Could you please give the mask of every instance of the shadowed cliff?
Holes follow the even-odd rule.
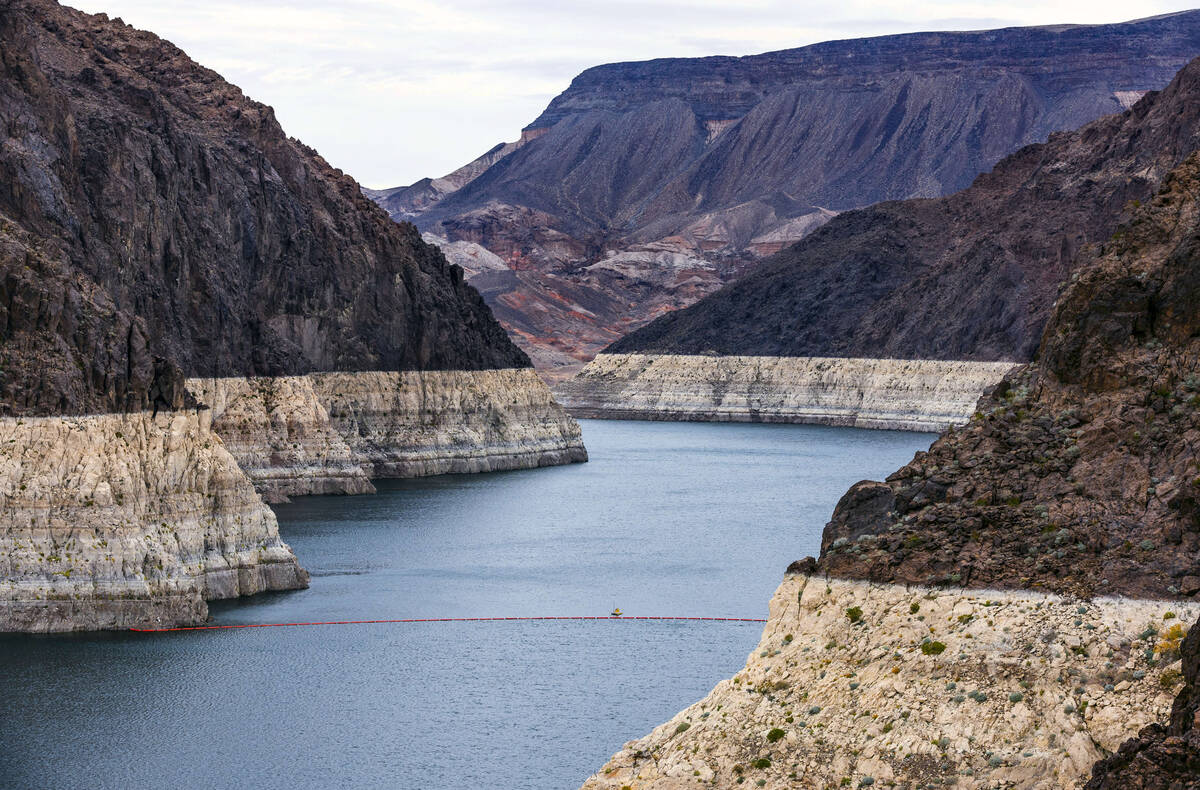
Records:
[[[1060,296],[1034,362],[1015,371],[979,403],[977,416],[967,426],[951,430],[884,483],[860,482],[842,498],[823,534],[821,570],[840,577],[886,582],[1034,589],[1086,596],[1118,594],[1142,597],[1193,599],[1200,595],[1200,411],[1200,198],[1200,152],[1189,157],[1165,179],[1162,189],[1106,242],[1083,250],[1073,281]]]
[[[101,15],[89,16],[45,0],[15,0],[0,15],[0,119],[7,133],[0,151],[0,366],[0,410],[14,414],[81,413],[182,405],[184,376],[275,375],[336,370],[481,369],[529,365],[526,356],[511,344],[473,287],[408,225],[397,225],[359,192],[358,184],[282,131],[270,107],[259,104],[164,40]]]

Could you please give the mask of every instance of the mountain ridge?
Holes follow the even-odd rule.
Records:
[[[409,225],[397,225],[362,194],[354,181],[282,131],[271,108],[254,101],[170,43],[102,15],[87,16],[42,0],[16,0],[0,20],[0,115],[8,124],[8,141],[0,151],[0,216],[4,217],[3,314],[14,326],[6,342],[0,401],[13,413],[65,413],[182,405],[182,377],[291,374],[327,370],[521,367],[529,361],[505,336],[474,289]],[[124,339],[105,330],[112,321],[123,327]]]
[[[665,316],[610,345],[605,353],[645,353],[876,357],[1024,361],[1032,356],[1059,286],[1069,276],[1074,255],[1085,246],[1105,239],[1138,203],[1152,195],[1160,178],[1200,144],[1200,121],[1192,97],[1200,95],[1200,63],[1192,61],[1160,92],[1150,92],[1124,113],[1099,119],[1076,131],[1056,133],[1045,143],[1024,147],[975,179],[970,188],[944,198],[888,202],[839,215],[807,238],[697,304]]]
[[[490,273],[486,299],[545,376],[566,375],[618,337],[662,314],[685,306],[760,265],[760,260],[802,239],[836,213],[888,200],[943,196],[968,187],[975,177],[1021,146],[1127,108],[1146,91],[1160,89],[1200,48],[1200,11],[1111,25],[913,34],[831,42],[741,58],[665,59],[594,67],[583,73],[481,173],[455,190],[430,193],[430,185],[391,191],[409,202],[381,200],[391,212],[448,241],[479,244],[504,259],[514,272],[504,281]],[[677,257],[677,274],[657,262],[664,252]]]

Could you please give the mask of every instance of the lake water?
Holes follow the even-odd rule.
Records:
[[[379,788],[559,790],[576,787],[626,741],[644,734],[739,670],[758,639],[761,624],[611,621],[563,621],[360,625],[147,634],[0,637],[0,786],[8,788]],[[805,426],[583,421],[590,463],[550,469],[381,483],[376,497],[309,497],[277,508],[282,533],[312,574],[311,589],[212,606],[215,622],[223,624],[379,618],[604,615],[616,604],[630,615],[766,617],[768,601],[789,562],[818,551],[821,530],[839,496],[856,480],[883,477],[930,444],[931,435]]]

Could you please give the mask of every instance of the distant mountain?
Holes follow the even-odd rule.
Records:
[[[1200,12],[1185,12],[1122,24],[1009,29],[966,33],[924,33],[832,42],[755,56],[667,59],[600,66],[583,72],[523,133],[520,141],[494,149],[453,175],[374,195],[390,212],[446,239],[479,243],[508,262],[513,272],[504,283],[492,272],[482,290],[510,331],[542,367],[588,358],[607,342],[659,314],[686,305],[810,232],[836,213],[885,200],[941,196],[961,189],[1004,156],[1059,129],[1072,129],[1103,115],[1124,111],[1146,91],[1163,87],[1180,67],[1200,51]],[[664,272],[659,261],[669,252],[672,267]]]
[[[1100,119],[1075,132],[1055,134],[1044,144],[1029,146],[1007,158],[967,189],[946,198],[892,202],[845,213],[741,279],[691,307],[660,318],[607,348],[610,353],[645,353],[1010,360],[1025,361],[1032,356],[1060,286],[1069,277],[1074,256],[1084,245],[1105,239],[1143,201],[1153,194],[1163,176],[1200,145],[1200,62],[1192,62],[1160,93],[1150,93],[1125,113]]]

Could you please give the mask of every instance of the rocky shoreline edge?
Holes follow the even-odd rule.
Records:
[[[263,500],[278,502],[299,494],[373,493],[372,479],[529,468],[587,460],[578,424],[559,407],[532,368],[475,371],[334,373],[299,376],[188,380],[188,390],[201,406],[174,411],[77,416],[0,418],[0,631],[52,632],[194,625],[207,620],[207,601],[308,586],[308,574],[280,535],[274,514]]]
[[[816,424],[878,429],[936,432],[969,421],[983,392],[1000,381],[1016,363],[996,362],[846,358],[648,354],[599,354],[573,379],[555,387],[555,397],[575,417],[615,419]]]
[[[584,784],[585,790],[631,788],[669,790],[742,784],[768,788],[868,786],[987,788],[1076,788],[1086,780],[1095,764],[1148,724],[1165,717],[1184,682],[1178,659],[1184,631],[1200,614],[1200,603],[1104,597],[1089,601],[1028,591],[937,588],[838,579],[792,568],[771,600],[769,620],[744,669],[646,736],[630,742]]]

